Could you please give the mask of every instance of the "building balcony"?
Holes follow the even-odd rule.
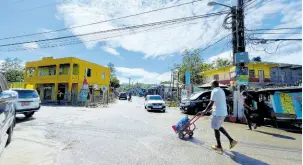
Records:
[[[69,82],[70,75],[58,75],[57,80],[59,82],[67,82],[65,83]]]
[[[75,83],[79,82],[79,75],[72,75],[72,82]]]
[[[38,76],[26,77],[25,80],[26,83],[30,83],[34,84],[41,83],[53,83],[57,82],[57,77],[56,75],[53,75],[49,76]]]

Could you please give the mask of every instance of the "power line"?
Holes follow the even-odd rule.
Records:
[[[163,27],[171,28],[172,27],[179,27],[177,26],[171,26],[169,25],[174,25],[178,23],[173,23],[175,24],[170,24],[159,27],[155,27],[147,29],[141,30],[142,31],[137,31],[127,34],[122,34],[106,37],[92,39],[83,41],[84,40],[79,40],[71,41],[64,43],[63,41],[61,42],[53,43],[49,43],[44,45],[40,45],[39,43],[39,47],[35,48],[27,48],[21,47],[23,48],[10,49],[6,51],[16,51],[27,50],[31,50],[43,48],[51,48],[63,46],[73,45],[82,43],[86,43],[90,42],[99,41],[105,40],[111,38],[119,37],[127,35],[136,34],[141,32],[152,31],[156,30],[160,28],[163,28],[159,30],[163,30],[164,29]],[[189,24],[185,24],[183,25],[187,25]],[[3,49],[2,51],[4,51]]]
[[[264,32],[266,33],[248,33],[251,34],[303,34],[301,33],[270,33]]]
[[[44,32],[34,33],[22,35],[9,37],[1,38],[0,40],[2,40],[18,38],[32,36],[44,34],[55,32],[63,31],[72,29],[77,28],[89,26],[98,24],[113,21],[127,18],[141,15],[146,14],[163,10],[167,10],[168,9],[182,6],[190,4],[201,1],[203,0],[195,0],[193,1],[176,5],[162,8],[152,10],[135,14],[125,16],[111,19],[95,22],[87,24],[80,25],[76,26],[54,30]]]
[[[248,40],[262,41],[302,41],[302,39],[285,39],[287,38],[283,39],[265,39],[253,38]]]
[[[287,30],[298,29],[302,29],[302,27],[292,27],[288,28],[279,28],[265,29],[249,29],[245,28],[246,31],[266,31],[266,30],[270,31],[273,30],[271,31],[276,30]]]
[[[205,18],[215,16],[224,14],[226,12],[219,12],[215,13],[211,13],[203,15],[199,15],[190,17],[186,17],[169,20],[164,21],[156,22],[145,24],[138,25],[125,27],[121,28],[105,30],[106,31],[100,31],[75,35],[66,36],[54,38],[38,40],[27,41],[23,42],[13,43],[8,44],[0,45],[0,47],[12,46],[17,45],[21,45],[31,43],[36,43],[48,41],[52,41],[62,39],[80,37],[85,36],[98,34],[112,32],[120,31],[125,30],[129,30],[136,29],[153,26],[164,24],[174,23],[179,22],[185,22],[197,19]]]
[[[230,36],[232,34],[229,34],[225,36],[213,43],[202,49],[201,52],[205,51],[206,50],[212,46],[216,44]]]

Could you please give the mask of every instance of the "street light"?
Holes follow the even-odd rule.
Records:
[[[209,1],[207,5],[209,6],[213,6],[218,5],[230,8],[232,8],[232,7],[224,4],[211,1],[210,3]]]

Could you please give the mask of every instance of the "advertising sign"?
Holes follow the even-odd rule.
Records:
[[[274,109],[276,113],[287,114],[294,114],[296,115],[298,119],[302,119],[302,92],[286,93],[284,93],[276,92],[273,96]]]

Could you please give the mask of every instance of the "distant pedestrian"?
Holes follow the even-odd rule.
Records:
[[[218,145],[214,145],[210,147],[213,149],[221,153],[223,152],[223,149],[221,143],[220,136],[220,132],[224,134],[228,139],[230,143],[229,149],[230,147],[230,149],[234,147],[237,143],[227,132],[222,126],[223,123],[227,115],[227,111],[226,98],[225,92],[219,86],[219,85],[218,81],[213,80],[211,84],[212,89],[210,101],[208,105],[205,110],[200,113],[204,114],[208,113],[207,112],[212,110],[212,114],[211,125],[212,129],[214,129],[215,137]]]
[[[243,105],[244,109],[244,113],[246,118],[249,129],[252,130],[252,126],[253,126],[255,130],[257,127],[257,123],[253,122],[256,121],[258,119],[257,112],[253,105],[253,97],[249,95],[246,91],[243,91],[242,94],[243,98],[244,96],[244,101]]]
[[[62,104],[60,102],[62,98],[63,94],[60,90],[58,90],[57,95],[57,101],[58,105]]]

